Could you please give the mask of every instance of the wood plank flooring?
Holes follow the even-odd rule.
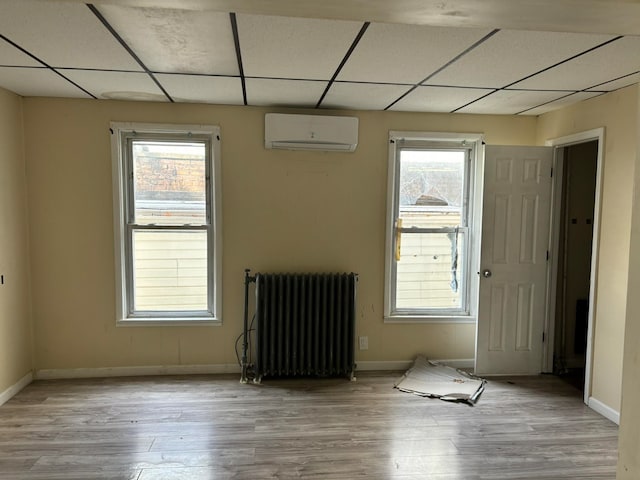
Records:
[[[413,396],[391,388],[401,373],[360,373],[355,383],[344,379],[264,380],[262,385],[240,385],[238,376],[194,376],[42,381],[34,382],[0,408],[0,478],[13,480],[34,479],[90,480],[95,479],[167,480],[268,479],[274,478],[483,480],[488,479],[615,479],[618,427],[581,404],[580,391],[552,376],[491,379],[476,407]]]

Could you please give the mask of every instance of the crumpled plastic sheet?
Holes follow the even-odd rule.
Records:
[[[424,356],[419,355],[412,366],[394,386],[396,388],[402,391],[426,397],[438,398],[445,401],[466,403],[472,406],[477,402],[485,387],[486,380],[461,370],[453,368],[441,363],[427,360]]]

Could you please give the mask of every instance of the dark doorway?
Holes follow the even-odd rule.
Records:
[[[554,373],[581,390],[584,391],[587,337],[589,309],[589,299],[595,199],[598,141],[588,142],[564,147],[561,157],[562,165],[562,188],[560,221],[555,318]]]

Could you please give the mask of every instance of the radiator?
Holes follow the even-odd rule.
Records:
[[[357,275],[353,273],[317,274],[265,274],[257,273],[255,277],[256,310],[254,323],[255,333],[255,355],[254,374],[257,383],[265,376],[347,376],[353,378],[355,367],[354,357]]]

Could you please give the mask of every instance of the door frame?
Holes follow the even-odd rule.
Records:
[[[552,190],[551,204],[552,206],[549,245],[550,263],[548,270],[547,291],[547,304],[544,329],[548,339],[543,346],[543,372],[549,373],[553,371],[553,360],[555,336],[555,325],[556,303],[551,300],[556,298],[558,265],[559,259],[555,254],[558,250],[560,227],[560,213],[558,207],[562,194],[562,181],[564,173],[563,164],[563,148],[592,141],[598,141],[596,165],[596,180],[594,206],[593,228],[587,330],[587,340],[585,362],[585,380],[583,401],[587,405],[591,394],[591,380],[593,356],[594,318],[596,303],[595,295],[597,288],[597,273],[601,219],[603,170],[603,158],[605,134],[605,128],[601,127],[587,131],[547,140],[544,145],[554,147]]]

